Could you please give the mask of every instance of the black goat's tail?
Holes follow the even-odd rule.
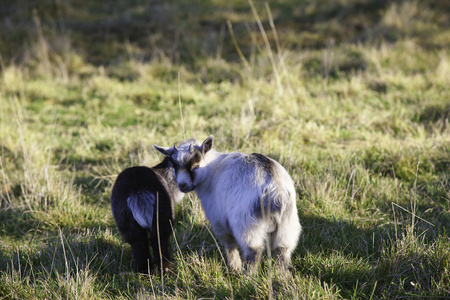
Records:
[[[131,211],[136,222],[142,227],[149,230],[152,228],[152,225],[154,210],[156,207],[156,196],[152,193],[148,191],[144,190],[138,192],[132,193],[127,199],[127,206]]]

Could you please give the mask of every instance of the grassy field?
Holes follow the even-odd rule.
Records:
[[[450,1],[325,0],[301,1],[159,1],[3,0],[0,9],[0,299],[345,299],[450,298]],[[130,247],[122,242],[110,212],[110,191],[119,171],[133,165],[154,165],[162,159],[152,145],[171,145],[190,137],[202,140],[213,133],[218,151],[260,152],[278,160],[296,181],[298,213],[304,230],[293,258],[293,278],[284,278],[266,261],[257,276],[237,275],[227,270],[222,246],[216,242],[195,193],[189,194],[177,209],[172,248],[176,261],[175,274],[145,276],[133,274]]]

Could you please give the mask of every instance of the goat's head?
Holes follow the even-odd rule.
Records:
[[[214,138],[212,134],[200,145],[197,141],[193,139],[188,140],[177,147],[175,145],[172,147],[162,147],[154,145],[155,149],[169,158],[174,170],[175,177],[179,188],[184,194],[193,190],[194,190],[198,183],[198,175],[204,165],[203,160],[204,156],[212,149]]]

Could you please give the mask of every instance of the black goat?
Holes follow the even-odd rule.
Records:
[[[112,190],[111,201],[112,213],[118,228],[125,242],[130,243],[136,272],[147,273],[152,269],[153,265],[162,266],[163,270],[171,268],[169,248],[169,241],[172,231],[171,223],[174,218],[175,203],[182,201],[184,194],[178,189],[173,170],[168,157],[159,164],[151,168],[140,166],[128,168],[121,172],[118,176]],[[153,263],[149,248],[149,239],[153,252]]]

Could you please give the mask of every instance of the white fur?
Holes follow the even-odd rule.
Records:
[[[211,223],[214,233],[225,246],[230,267],[239,272],[242,265],[238,250],[238,245],[242,250],[244,259],[252,269],[257,269],[261,255],[266,246],[266,242],[270,242],[272,249],[277,250],[280,266],[287,268],[290,264],[290,257],[297,244],[301,229],[297,213],[296,202],[296,194],[293,182],[286,170],[277,162],[268,158],[264,162],[269,162],[270,170],[259,164],[248,164],[249,157],[239,152],[227,153],[221,153],[211,149],[214,137],[210,136],[201,146],[191,140],[177,147],[175,151],[167,151],[174,161],[182,166],[176,173],[176,178],[178,185],[183,192],[194,190],[200,199],[207,218]],[[189,162],[189,151],[191,142],[195,144],[195,149],[200,151],[202,155],[199,168],[192,171],[195,175],[193,182],[188,170],[183,168]],[[255,208],[259,205],[262,211],[255,212]],[[276,207],[275,211],[270,211],[271,206]],[[265,201],[267,205],[261,205]]]
[[[137,194],[133,194],[127,198],[127,204],[130,209],[132,213],[134,218],[140,226],[146,229],[152,229],[153,212],[153,208],[156,201],[154,194],[147,191],[141,191]]]

